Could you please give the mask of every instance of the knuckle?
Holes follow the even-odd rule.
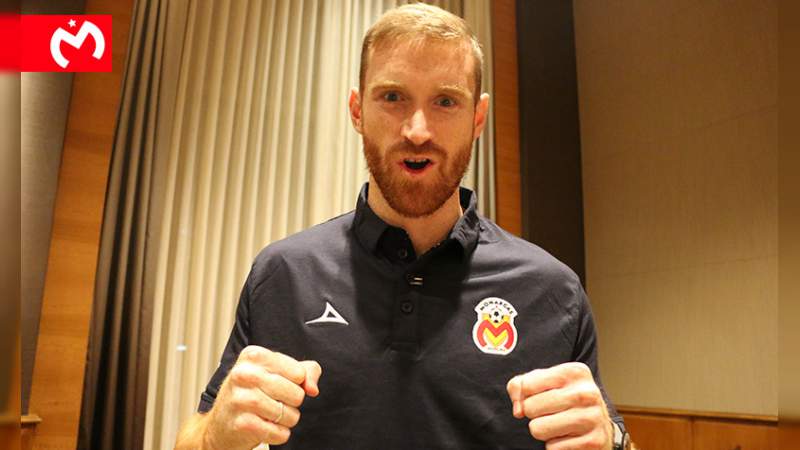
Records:
[[[271,431],[268,440],[270,444],[281,445],[285,443],[290,439],[291,433],[288,428],[277,425],[275,425]]]
[[[593,433],[589,438],[586,443],[588,449],[593,450],[602,450],[606,443],[606,439],[601,435],[597,433]]]
[[[234,384],[238,385],[242,385],[249,384],[252,380],[252,374],[245,365],[238,364],[232,368],[229,376]]]
[[[599,393],[595,390],[590,387],[584,386],[583,387],[576,389],[574,393],[574,399],[577,404],[581,406],[590,406],[594,405],[598,403],[598,399]]]
[[[506,386],[506,389],[509,394],[512,394],[516,389],[516,385],[520,384],[519,383],[519,376],[515,376],[509,380]]]
[[[230,401],[231,405],[237,410],[245,410],[249,409],[249,401],[245,393],[239,390],[234,392],[231,396]]]
[[[591,371],[588,366],[584,363],[580,362],[574,362],[573,365],[572,364],[575,375],[582,377],[591,376]]]
[[[233,429],[237,432],[242,433],[252,434],[256,434],[260,433],[261,429],[261,425],[255,417],[251,415],[241,415],[235,418],[233,425]]]
[[[287,400],[287,404],[296,408],[301,406],[303,402],[305,397],[305,392],[298,386],[296,386],[291,389]]]
[[[606,415],[602,408],[593,408],[591,412],[591,416],[593,423],[597,425],[601,429],[603,429],[603,425],[605,425],[607,421],[610,421],[610,419],[606,417]]]
[[[249,345],[242,350],[239,357],[240,359],[251,360],[257,360],[265,356],[270,352],[266,348],[255,345]]]
[[[562,373],[558,373],[554,375],[553,374],[554,382],[555,384],[559,386],[564,386],[568,385],[571,379],[571,377],[567,374]]]
[[[537,439],[541,440],[545,440],[543,429],[537,421],[531,420],[528,425],[529,431],[532,436]]]
[[[576,421],[582,430],[590,430],[594,429],[597,423],[594,412],[588,412],[587,414],[583,414],[578,417]]]
[[[299,422],[300,420],[301,414],[299,411],[295,414],[291,414],[287,419],[287,424],[288,428],[292,428],[296,426]]]
[[[527,399],[522,402],[523,414],[527,417],[532,419],[537,417],[538,413],[535,402],[529,401],[531,399]]]

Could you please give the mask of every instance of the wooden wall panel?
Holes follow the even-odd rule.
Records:
[[[777,428],[773,425],[743,424],[708,420],[696,420],[693,424],[693,438],[694,443],[693,450],[777,450]]]
[[[516,0],[492,0],[492,33],[494,64],[495,151],[496,165],[496,195],[497,223],[506,230],[519,236],[522,232],[522,215],[520,157],[519,148],[518,68],[517,61]]]
[[[20,361],[20,351],[19,334],[16,339],[15,352],[13,362],[9,387],[9,402],[7,411],[0,411],[0,444],[0,448],[7,448],[3,445],[7,445],[9,449],[17,449],[20,445],[20,424],[18,418],[21,405],[21,389],[20,376],[21,372]],[[7,415],[8,411],[12,414]]]
[[[79,73],[74,78],[54,212],[53,229],[43,299],[29,411],[43,418],[36,431],[35,448],[72,450],[76,447],[89,328],[100,234],[109,165],[118,108],[132,12],[133,0],[87,0],[86,14],[113,14],[112,58],[113,71],[109,73]]]
[[[688,418],[658,417],[644,415],[626,414],[624,418],[627,429],[638,448],[645,450],[665,450],[690,449],[692,440],[691,422]]]
[[[626,426],[638,450],[763,450],[777,450],[778,430],[776,416],[769,416],[746,414],[719,413],[713,412],[626,406],[617,406],[625,420]]]

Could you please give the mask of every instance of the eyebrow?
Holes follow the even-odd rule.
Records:
[[[454,96],[459,96],[468,99],[472,97],[472,93],[458,85],[444,85],[439,87],[441,90]]]
[[[471,92],[458,85],[440,85],[439,90],[449,95],[468,99],[472,96]],[[370,85],[368,89],[370,93],[375,91],[384,90],[395,90],[404,91],[404,85],[398,82],[392,81],[383,81],[385,82],[380,82]]]

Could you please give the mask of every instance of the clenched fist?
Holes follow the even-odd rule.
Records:
[[[547,450],[608,450],[612,449],[613,429],[605,402],[589,368],[583,363],[571,362],[544,369],[538,369],[512,378],[506,386],[513,405],[513,415],[518,418],[526,417],[530,419],[529,428],[531,435],[535,438],[546,443]]]
[[[300,420],[299,408],[307,394],[315,398],[319,393],[318,382],[322,369],[316,361],[298,361],[286,355],[257,346],[248,346],[243,350],[221,386],[213,407],[209,413],[203,439],[203,449],[216,450],[250,450],[261,443],[280,444],[287,442],[290,436],[290,431]]]

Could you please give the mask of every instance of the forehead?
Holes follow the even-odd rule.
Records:
[[[438,41],[425,40],[421,41],[379,45],[371,49],[365,79],[367,89],[376,84],[387,82],[413,83],[415,84],[433,81],[439,84],[458,86],[466,90],[470,89],[474,82],[474,58],[467,44],[460,41]]]

